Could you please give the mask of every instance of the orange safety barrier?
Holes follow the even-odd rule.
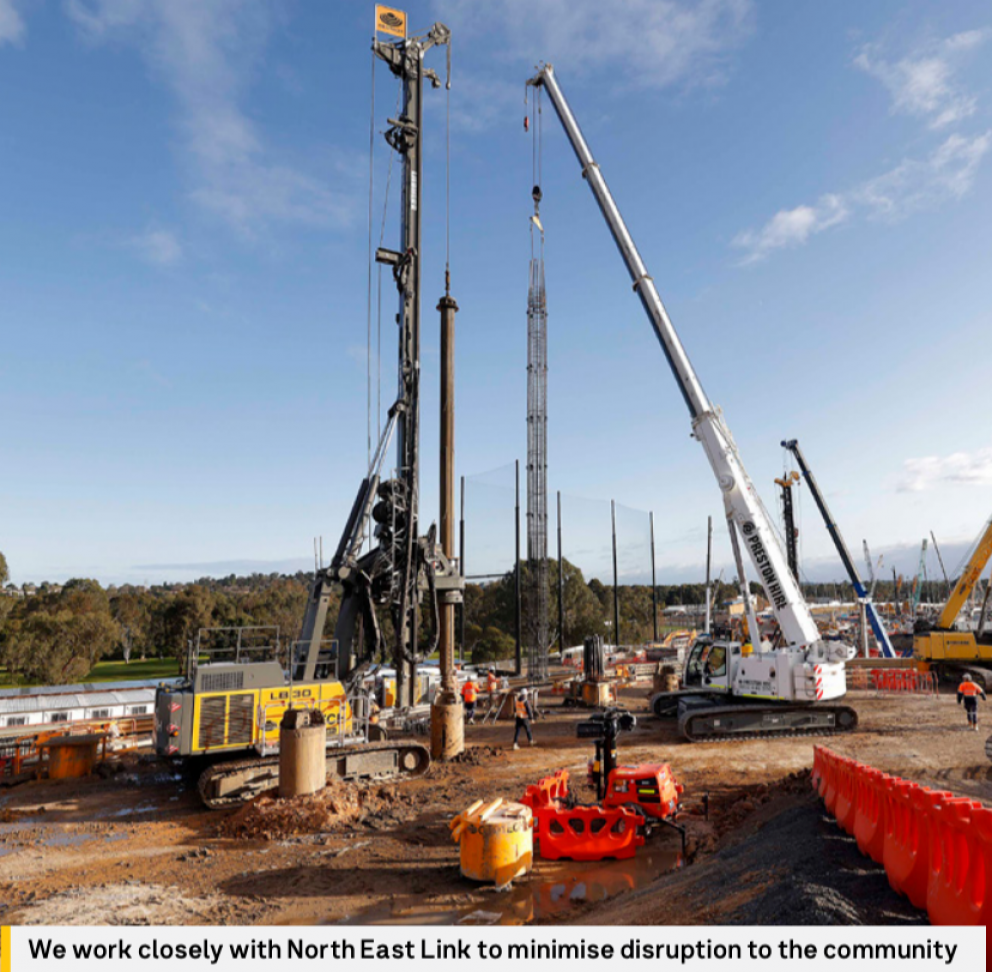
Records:
[[[843,830],[854,836],[861,852],[884,866],[891,887],[920,909],[926,909],[933,925],[987,925],[992,913],[989,884],[992,874],[992,810],[975,801],[906,781],[816,746],[811,783]]]
[[[973,822],[976,812],[984,809],[979,802],[961,798],[951,798],[934,802],[930,808],[931,833],[927,898],[927,912],[933,925],[976,925],[985,923],[987,875],[979,848],[978,834]]]
[[[865,772],[856,774],[856,795],[853,832],[859,848],[863,854],[880,864],[883,860],[885,831],[886,795],[885,783],[891,778],[876,769],[867,768]]]
[[[978,851],[981,856],[981,862],[985,878],[985,891],[987,892],[989,882],[992,878],[992,811],[984,807],[973,814],[973,825],[977,837]],[[992,913],[992,901],[987,894],[983,898],[979,920],[977,924],[988,926]]]
[[[931,840],[931,830],[929,810],[932,804],[953,797],[949,792],[938,792],[900,779],[892,778],[888,789],[886,831],[883,852],[883,861],[891,888],[907,897],[915,907],[925,910],[927,906],[927,890],[929,878],[929,860]]]
[[[544,807],[534,812],[539,822],[536,831],[539,837],[539,850],[542,858],[552,860],[566,858],[578,861],[597,861],[605,858],[626,859],[633,857],[638,847],[644,845],[645,837],[637,831],[642,818],[639,813],[621,807],[606,809],[598,806],[570,808]]]
[[[826,753],[827,757],[824,768],[825,782],[822,794],[827,811],[833,815],[836,806],[838,783],[838,773],[839,757],[835,757],[830,753]]]
[[[854,820],[856,805],[856,772],[860,764],[853,760],[841,757],[837,766],[838,783],[834,815],[842,829],[851,836],[854,832]]]
[[[545,807],[558,807],[558,801],[566,798],[569,792],[568,787],[569,773],[567,768],[556,772],[553,776],[543,778],[536,784],[529,784],[524,795],[519,802],[535,811]]]

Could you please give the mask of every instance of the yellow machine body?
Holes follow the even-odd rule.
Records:
[[[933,631],[916,636],[914,643],[914,653],[917,659],[926,662],[955,661],[992,663],[992,644],[979,643],[972,631]]]
[[[352,728],[352,714],[341,682],[324,681],[315,683],[237,691],[198,693],[194,696],[193,727],[190,753],[200,753],[243,749],[256,746],[274,749],[279,745],[279,725],[290,702],[297,708],[316,708],[324,714],[328,736],[347,735]]]

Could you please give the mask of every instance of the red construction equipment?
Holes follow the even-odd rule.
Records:
[[[684,787],[676,781],[668,763],[644,764],[634,767],[617,767],[610,773],[603,802],[606,807],[634,806],[646,816],[658,819],[675,819]]]
[[[569,773],[565,769],[528,786],[520,802],[532,810],[534,817],[534,835],[538,839],[540,857],[552,860],[567,858],[579,861],[595,861],[607,858],[624,859],[632,857],[645,841],[644,826],[648,818],[667,823],[674,821],[683,787],[676,782],[668,764],[645,764],[638,767],[615,767],[610,773],[603,805],[583,806],[576,804],[568,788]]]

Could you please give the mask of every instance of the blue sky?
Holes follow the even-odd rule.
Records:
[[[919,541],[933,529],[952,560],[992,513],[992,446],[985,391],[992,362],[992,14],[985,3],[766,4],[749,0],[492,0],[488,3],[426,1],[406,4],[416,30],[440,19],[453,29],[451,224],[453,292],[459,303],[457,467],[468,476],[525,457],[526,301],[532,142],[523,132],[524,82],[540,59],[551,60],[711,399],[722,406],[751,476],[773,510],[784,437],[798,437],[853,548],[865,538],[901,570],[914,571]],[[0,0],[0,542],[16,582],[85,575],[119,583],[308,564],[313,535],[334,546],[365,464],[371,3],[283,0]],[[720,516],[719,495],[679,394],[565,139],[546,105],[542,180],[549,312],[550,487],[655,513],[660,577],[688,579],[701,573],[706,515]],[[444,91],[429,92],[425,179],[424,516],[436,510],[437,303],[444,269]],[[810,576],[841,576],[828,540],[806,496],[802,524],[804,560]],[[383,402],[394,386],[393,293],[384,283]],[[376,72],[376,127],[392,114],[397,86],[382,66]],[[375,236],[382,214],[389,150],[375,136]],[[579,520],[565,550],[588,548]],[[384,242],[395,245],[395,191]],[[718,534],[717,561],[729,561],[725,535]],[[444,53],[428,58],[443,73]]]

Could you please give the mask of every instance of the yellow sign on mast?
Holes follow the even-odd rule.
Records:
[[[376,5],[375,11],[376,15],[375,26],[375,31],[406,39],[407,15],[402,11],[382,5]]]

